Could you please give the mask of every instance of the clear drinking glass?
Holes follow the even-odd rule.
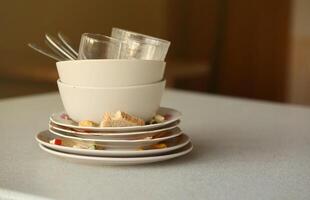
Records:
[[[164,61],[170,45],[169,41],[142,34],[129,31],[118,28],[112,28],[111,38],[112,37],[118,39],[126,43],[127,44],[122,47],[121,54],[121,58],[126,59],[132,59],[153,60],[157,60]]]
[[[119,59],[121,55],[121,50],[124,43],[118,39],[99,34],[85,33],[83,33],[81,39],[79,49],[78,59]]]

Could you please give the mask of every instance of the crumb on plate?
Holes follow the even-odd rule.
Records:
[[[89,120],[84,120],[79,122],[79,126],[86,127],[95,127],[96,125],[97,124]]]

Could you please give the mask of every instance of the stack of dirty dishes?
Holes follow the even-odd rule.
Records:
[[[98,34],[83,34],[81,39],[78,60],[56,62],[59,78],[57,82],[60,94],[65,111],[51,114],[49,125],[49,130],[40,132],[36,138],[41,148],[47,152],[59,156],[88,163],[107,164],[140,164],[161,161],[181,156],[190,152],[193,147],[188,136],[179,128],[181,113],[171,108],[160,107],[162,97],[165,87],[164,73],[166,64],[164,60],[171,42],[149,36],[120,29],[113,28],[111,37]]]

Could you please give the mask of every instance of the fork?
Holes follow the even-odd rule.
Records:
[[[44,55],[54,59],[58,61],[67,60],[76,60],[78,54],[76,50],[71,46],[69,41],[66,36],[62,33],[60,32],[59,31],[57,35],[59,39],[56,38],[49,34],[45,34],[45,42],[48,47],[52,50],[52,52],[33,43],[30,43],[27,45],[36,51]]]
[[[51,48],[56,54],[57,50],[59,52],[67,58],[71,60],[76,60],[77,58],[77,56],[72,53],[71,53],[69,49],[66,49],[65,45],[62,44],[61,41],[49,34],[45,34],[45,38],[47,42],[52,46],[49,47],[53,46],[55,48]]]

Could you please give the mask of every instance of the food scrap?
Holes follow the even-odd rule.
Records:
[[[51,144],[59,145],[62,145],[62,140],[57,138],[53,139],[48,142]]]
[[[118,111],[114,113],[107,112],[105,113],[104,114],[103,118],[99,125],[89,120],[85,120],[78,122],[79,126],[84,127],[121,127],[138,126],[142,126],[146,124],[154,124],[161,123],[170,118],[172,116],[168,114],[164,116],[159,114],[156,114],[150,121],[146,122],[142,119],[138,117],[134,116],[122,111]]]
[[[79,122],[79,126],[86,127],[96,127],[97,126],[96,123],[93,122],[89,120],[83,120],[85,121],[81,121]]]
[[[145,150],[156,149],[160,149],[167,148],[167,145],[164,143],[156,143],[158,144],[154,144],[150,146],[144,147],[140,147],[136,150]]]
[[[89,145],[85,145],[78,144],[71,146],[74,148],[81,149],[96,150],[96,145],[95,144]]]
[[[80,149],[97,150],[104,150],[104,146],[102,145],[91,143],[87,143],[77,142],[73,144],[75,145],[70,145],[67,143],[63,144],[65,143],[61,140],[62,139],[56,138],[49,141],[50,145],[51,144],[66,146]]]
[[[158,149],[167,148],[167,145],[164,143],[160,143],[152,145],[152,147]]]
[[[90,143],[81,142],[77,142],[71,147],[81,149],[96,150],[104,150],[104,146],[100,144]]]
[[[136,126],[140,126],[145,125],[145,124],[144,120],[121,111],[117,111],[116,113],[105,113],[102,121],[100,124],[101,127],[121,127]]]
[[[67,114],[63,113],[64,114],[61,114],[60,118],[61,116],[61,118],[66,120],[70,120],[70,118]]]
[[[165,114],[164,116],[165,120],[170,120],[172,117],[172,115],[170,114]]]
[[[149,124],[154,124],[161,123],[165,121],[165,117],[161,115],[157,114],[150,120]]]

